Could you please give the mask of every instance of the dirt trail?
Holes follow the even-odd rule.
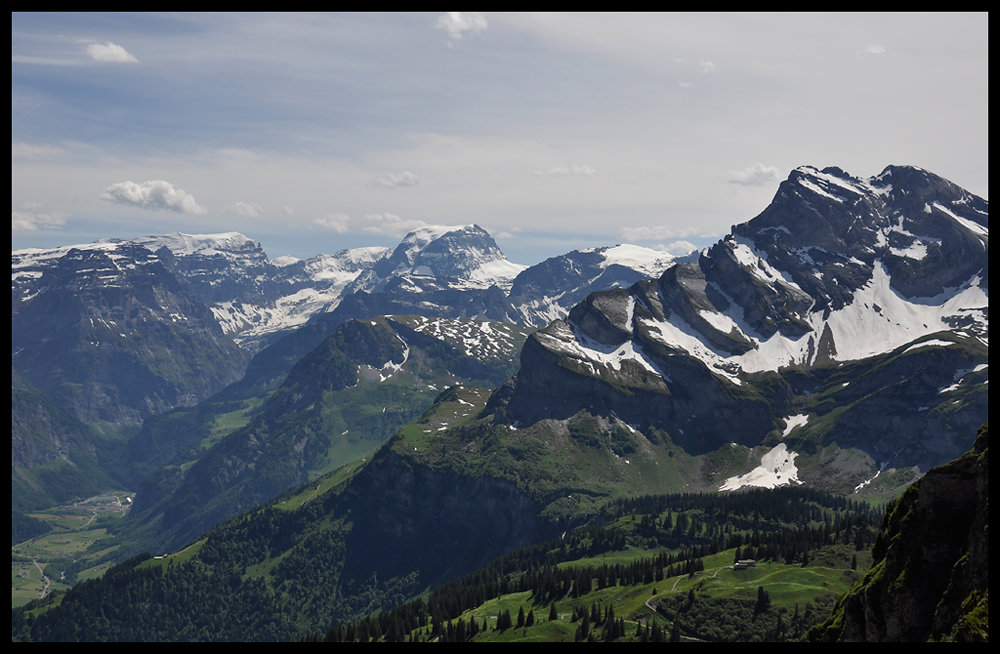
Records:
[[[39,598],[44,598],[48,593],[50,589],[50,582],[49,578],[45,575],[43,569],[38,565],[37,561],[33,559],[32,561],[39,572],[42,580],[44,584],[43,590],[39,594]]]

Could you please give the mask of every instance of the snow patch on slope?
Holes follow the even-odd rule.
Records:
[[[805,426],[808,422],[808,416],[804,414],[799,414],[785,418],[786,425],[783,431],[782,438],[783,438],[789,435],[794,428]]]
[[[761,458],[761,465],[746,474],[732,477],[728,479],[720,486],[719,491],[732,491],[747,486],[767,488],[773,488],[793,483],[798,484],[802,483],[797,476],[797,469],[793,461],[799,454],[788,449],[784,443],[780,443]]]
[[[259,243],[238,232],[230,232],[211,234],[186,234],[178,232],[174,232],[166,235],[138,237],[131,242],[141,245],[154,252],[165,245],[176,257],[191,256],[196,254],[204,256],[229,255],[231,250],[242,250],[248,246],[261,248]]]
[[[777,332],[765,340],[743,321],[741,308],[733,302],[728,315],[706,312],[701,315],[726,334],[734,327],[758,346],[743,354],[730,355],[711,346],[700,333],[675,313],[668,321],[642,320],[653,336],[664,344],[687,352],[732,381],[737,381],[735,375],[724,372],[735,367],[749,373],[778,369],[793,365],[814,363],[818,354],[818,342],[827,324],[831,330],[836,351],[832,358],[838,361],[852,361],[887,352],[930,334],[951,329],[947,319],[958,314],[976,317],[988,308],[988,296],[977,278],[966,287],[948,289],[933,298],[906,298],[890,287],[889,275],[881,261],[876,261],[872,279],[855,294],[853,302],[830,314],[825,321],[823,311],[813,312],[804,317],[813,330],[795,339]]]
[[[598,342],[573,328],[570,323],[556,322],[543,332],[538,332],[538,339],[549,350],[585,363],[595,375],[599,375],[602,368],[609,368],[620,373],[625,362],[631,362],[666,381],[671,379],[646,354],[640,345],[631,340],[619,345],[611,345]]]

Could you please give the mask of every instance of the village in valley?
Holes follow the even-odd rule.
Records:
[[[78,580],[100,577],[110,564],[91,565],[87,562],[96,562],[109,551],[95,550],[91,547],[107,534],[108,527],[121,520],[131,508],[135,492],[116,490],[28,515],[32,518],[43,521],[50,528],[48,532],[12,546],[12,607],[20,606],[34,599],[43,597],[55,590],[68,588],[72,585],[66,575],[74,576]]]

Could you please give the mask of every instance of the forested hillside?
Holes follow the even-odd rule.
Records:
[[[29,605],[13,613],[12,636],[15,640],[259,640],[300,638],[318,634],[337,640],[445,639],[460,618],[468,626],[470,613],[493,599],[515,597],[539,617],[555,606],[564,613],[599,602],[616,610],[632,636],[641,624],[665,633],[678,610],[669,598],[695,593],[698,609],[715,606],[711,585],[723,575],[750,574],[756,603],[756,586],[770,584],[760,571],[779,576],[805,569],[815,579],[791,597],[775,586],[771,592],[776,607],[788,605],[788,612],[773,612],[797,630],[805,628],[806,603],[832,602],[830,579],[851,579],[874,539],[879,513],[867,505],[820,492],[794,488],[729,495],[693,494],[638,498],[608,505],[593,526],[502,556],[484,568],[438,587],[426,599],[404,604],[414,588],[401,578],[396,593],[351,569],[352,557],[344,553],[350,539],[350,512],[336,511],[341,483],[322,493],[313,484],[256,512],[229,521],[186,549],[168,558],[137,557],[114,568],[101,579],[83,582],[62,596]],[[615,593],[639,593],[644,599],[628,612],[608,598]],[[690,637],[704,637],[689,606],[681,633]],[[501,618],[489,618],[483,635],[512,633]],[[729,570],[737,558],[756,558],[760,569],[748,571]],[[366,618],[377,606],[399,608]],[[726,594],[741,583],[729,577]],[[587,636],[602,633],[593,622]],[[657,606],[644,601],[654,597],[663,601]],[[823,617],[810,607],[809,619]],[[794,603],[802,604],[795,621]],[[737,634],[720,632],[718,640]]]

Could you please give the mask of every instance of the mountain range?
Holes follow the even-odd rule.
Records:
[[[178,549],[218,524],[303,483],[316,483],[316,500],[289,534],[275,534],[255,564],[269,569],[298,548],[341,553],[345,566],[326,576],[330,594],[308,611],[354,619],[364,614],[363,596],[388,606],[501,554],[589,523],[609,501],[649,494],[800,485],[859,496],[890,497],[928,470],[970,450],[977,426],[988,420],[988,202],[920,168],[892,165],[873,178],[856,178],[837,168],[793,170],[765,210],[704,251],[679,259],[628,244],[573,252],[524,269],[507,261],[486,232],[477,226],[424,228],[408,235],[394,250],[367,248],[302,261],[268,260],[257,243],[237,234],[168,236],[12,253],[13,485],[18,507],[54,501],[43,480],[86,457],[138,492],[120,544]],[[257,524],[253,511],[227,524]]]
[[[476,319],[537,327],[546,315],[567,311],[588,290],[633,281],[671,264],[670,256],[633,245],[570,253],[529,269],[507,261],[491,237],[476,225],[452,228],[426,227],[408,234],[396,248],[360,248],[300,261],[285,257],[269,261],[259,243],[237,233],[206,235],[173,234],[125,240],[107,239],[92,244],[12,252],[12,368],[18,385],[29,384],[39,393],[103,434],[89,437],[87,459],[103,459],[105,468],[146,419],[176,408],[193,406],[235,383],[248,390],[230,389],[230,395],[248,396],[276,390],[294,364],[347,321],[391,314]],[[18,445],[11,461],[20,484],[41,488],[27,471],[42,465],[60,466],[54,455],[23,458],[24,446]],[[15,419],[12,438],[35,452],[52,452],[53,438]],[[548,273],[553,267],[582,272],[557,278]],[[519,280],[516,305],[507,295],[515,280]],[[134,478],[136,470],[118,477]]]

